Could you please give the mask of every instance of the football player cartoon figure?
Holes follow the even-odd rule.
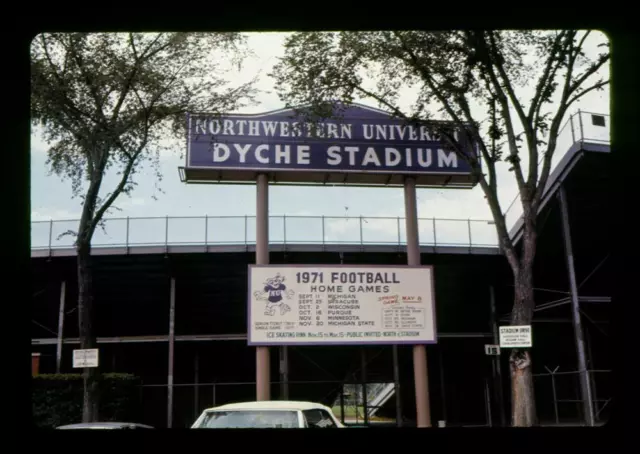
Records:
[[[265,315],[274,316],[276,307],[280,307],[280,316],[291,310],[289,305],[284,302],[283,296],[290,300],[294,293],[293,289],[286,291],[286,287],[283,282],[286,279],[278,273],[273,278],[269,278],[264,282],[265,286],[263,292],[257,291],[254,293],[254,297],[259,300],[266,299],[267,303],[265,311]]]

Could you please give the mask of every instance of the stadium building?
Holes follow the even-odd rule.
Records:
[[[188,427],[205,407],[244,400],[255,400],[256,349],[247,345],[247,266],[255,262],[255,217],[207,217],[199,218],[111,219],[106,222],[110,241],[97,234],[93,244],[96,323],[101,372],[124,372],[139,375],[143,381],[141,392],[142,423],[160,427]],[[607,420],[611,397],[609,348],[610,266],[610,159],[609,116],[580,112],[572,116],[561,131],[552,173],[538,216],[539,243],[535,266],[536,306],[533,324],[533,357],[536,403],[541,424],[579,424],[588,420],[582,400],[574,312],[580,315],[591,405],[596,424]],[[441,420],[448,426],[497,426],[509,423],[510,401],[508,350],[503,349],[500,356],[489,355],[484,346],[498,343],[497,327],[507,321],[513,297],[511,273],[505,258],[500,254],[491,220],[449,220],[428,218],[420,220],[421,264],[434,266],[438,343],[427,346],[431,416],[434,427]],[[408,426],[416,416],[411,346],[398,346],[395,364],[393,346],[292,346],[271,349],[272,399],[313,400],[341,409],[336,415],[368,424],[400,414]],[[407,264],[402,218],[270,217],[270,264]],[[32,222],[32,352],[39,355],[39,373],[72,372],[72,351],[79,345],[76,306],[77,280],[75,252],[69,240],[55,238],[77,222]],[[522,241],[517,199],[505,213],[514,241]],[[326,234],[340,222],[344,233],[339,237]],[[362,406],[363,389],[368,398]]]

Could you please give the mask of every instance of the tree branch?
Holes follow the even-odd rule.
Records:
[[[142,54],[138,55],[133,37],[133,33],[129,33],[129,42],[133,52],[134,60],[134,65],[129,75],[126,80],[119,99],[114,109],[111,119],[112,123],[116,121],[119,115],[122,106],[131,88],[133,82],[139,70],[141,65],[158,53],[171,46],[171,40],[160,46],[147,54],[158,41],[164,33],[159,33],[156,37],[144,50]],[[185,62],[184,67],[187,63]]]
[[[592,30],[586,30],[584,34],[577,47],[577,49],[581,49],[583,45],[586,40],[586,38],[590,35],[591,31]]]
[[[589,92],[603,87],[609,84],[611,82],[608,80],[604,81],[602,81],[595,84],[585,89],[571,98],[567,101],[567,109],[576,101]]]
[[[133,67],[129,75],[126,80],[123,88],[120,94],[120,96],[112,113],[111,118],[111,122],[115,123],[120,113],[120,110],[128,94],[139,67],[140,60],[137,56],[137,52],[136,51],[132,33],[129,33],[130,43],[132,47],[134,56],[134,62]]]
[[[583,44],[590,32],[590,31],[585,32],[577,47],[573,47],[573,40],[577,34],[574,30],[567,38],[570,56],[564,83],[563,91],[560,104],[565,104],[569,97],[588,77],[596,72],[610,57],[610,53],[603,56],[598,63],[593,65],[580,77],[572,84],[571,82],[575,63],[580,53]]]
[[[118,196],[122,193],[126,186],[136,161],[144,146],[140,146],[129,160],[124,170],[120,181],[114,190],[110,195],[96,211],[90,224],[89,234],[92,236],[96,227],[104,215],[105,211],[110,207]],[[145,138],[142,142],[146,144],[146,138],[148,135],[149,128],[145,128]]]
[[[95,166],[92,171],[88,189],[84,200],[80,222],[78,235],[76,241],[76,245],[80,248],[90,248],[91,246],[90,242],[95,226],[93,226],[93,221],[95,213],[95,207],[102,181],[103,175],[101,172],[96,172]]]
[[[491,57],[485,41],[483,37],[477,37],[472,33],[468,33],[472,46],[474,42],[476,50],[483,62],[481,66],[481,72],[484,72],[485,78],[488,76],[494,88],[497,100],[498,100],[507,131],[507,136],[510,152],[510,163],[512,164],[516,180],[521,196],[527,196],[528,191],[525,185],[522,169],[520,165],[518,148],[515,137],[515,132],[509,109],[508,100],[498,78],[493,69],[492,59],[496,57]]]
[[[493,33],[494,32],[489,32],[489,38],[491,45],[488,49],[492,56],[490,63],[496,64],[495,65],[505,86],[508,95],[516,111],[524,129],[528,140],[534,140],[535,132],[527,117],[524,112],[524,110],[517,97],[502,62],[504,58],[500,53],[497,47]],[[483,39],[477,40],[480,44],[485,45]]]
[[[535,105],[535,114],[533,121],[534,128],[537,128],[539,122],[541,109],[544,102],[549,101],[552,95],[550,89],[554,81],[558,70],[565,59],[566,55],[570,48],[575,32],[571,31],[563,35],[564,31],[558,35],[550,52],[549,61],[555,56],[556,64],[548,75],[547,81],[542,88],[537,91],[535,103],[531,105],[532,109]],[[538,184],[539,166],[538,154],[536,151],[535,159],[530,159],[529,166],[529,171],[528,184],[533,190],[535,196],[537,182]],[[556,54],[557,46],[561,47]],[[564,41],[564,45],[560,45]]]
[[[537,186],[532,198],[532,208],[536,210],[545,188],[550,173],[551,161],[555,150],[558,134],[562,119],[566,112],[566,104],[571,92],[571,81],[573,73],[573,68],[578,55],[573,46],[573,40],[577,32],[572,31],[567,34],[566,41],[569,52],[569,59],[565,76],[562,93],[558,109],[552,121],[549,133],[549,141],[543,161],[543,166]]]
[[[561,122],[569,106],[586,93],[601,87],[609,83],[609,81],[603,81],[595,84],[584,91],[570,98],[570,96],[587,78],[595,73],[603,64],[609,60],[611,54],[606,54],[600,58],[599,62],[593,65],[573,84],[570,83],[573,75],[573,67],[580,52],[581,47],[589,34],[586,32],[579,43],[578,48],[573,48],[573,38],[575,34],[568,38],[570,41],[571,54],[565,76],[564,86],[558,110],[555,115],[549,133],[550,140],[544,158],[543,167],[533,199],[534,204],[536,208],[541,198],[544,190],[550,173],[551,161],[554,154],[557,141],[557,137]]]
[[[90,92],[93,99],[96,104],[96,113],[98,114],[99,120],[103,122],[103,129],[107,122],[104,114],[103,103],[99,95],[91,77],[84,66],[84,62],[77,50],[75,43],[70,43],[70,45],[66,52],[70,52],[71,57],[75,62],[82,75],[86,85]]]
[[[515,273],[519,269],[518,260],[514,247],[509,236],[504,217],[501,211],[497,196],[497,194],[487,182],[479,167],[472,164],[472,168],[476,169],[479,182],[486,196],[496,224],[500,242],[502,249],[507,257],[507,259]],[[351,86],[387,106],[395,112],[400,118],[409,119],[400,110],[385,100],[363,88],[358,86]],[[464,125],[460,118],[452,110],[445,99],[440,100],[451,112],[452,117],[457,119],[456,123]],[[455,139],[449,136],[449,140],[459,153],[465,155],[460,149]],[[446,131],[443,132],[448,135]]]
[[[478,179],[487,199],[495,221],[501,246],[514,273],[517,273],[519,269],[517,256],[512,242],[509,236],[504,217],[501,211],[496,191],[488,184],[479,167],[472,164],[472,168],[476,168]],[[444,107],[447,112],[454,120],[457,125],[462,127],[463,131],[468,134],[464,126],[465,124],[459,117],[442,94],[437,84],[424,68],[417,64],[417,59],[415,55],[405,43],[399,33],[394,31],[395,35],[400,41],[403,48],[409,55],[414,64],[414,68],[419,71],[423,79]],[[484,159],[491,163],[485,143],[481,140]],[[451,137],[449,140],[455,148],[459,151],[458,144]],[[491,164],[487,164],[490,168]]]
[[[534,97],[531,101],[531,103],[527,117],[529,121],[534,121],[536,113],[539,109],[544,99],[543,95],[546,91],[551,81],[553,81],[555,72],[559,66],[561,60],[557,55],[561,49],[558,49],[561,44],[564,37],[567,32],[563,30],[558,33],[555,37],[548,56],[544,71],[537,84]],[[554,66],[555,61],[555,70],[551,70]]]
[[[63,78],[59,75],[55,65],[52,60],[49,51],[48,46],[46,42],[45,33],[42,33],[41,38],[44,54],[49,64],[49,67],[58,83],[60,90],[55,90],[54,93],[58,94],[66,107],[77,114],[76,123],[78,117],[85,117],[95,124],[99,121],[97,120],[89,114],[78,109],[66,94],[67,90],[67,85]],[[65,62],[68,57],[68,51],[65,55]],[[75,127],[79,127],[77,123]]]
[[[423,80],[429,87],[453,119],[458,127],[465,133],[469,144],[474,142],[470,137],[464,121],[458,116],[445,98],[441,94],[441,90],[433,78],[425,68],[419,63],[416,55],[406,43],[402,36],[398,31],[393,32],[400,42],[402,48],[409,56],[410,61],[406,62],[416,70],[421,76]],[[495,164],[492,160],[484,142],[478,134],[475,140],[480,146],[481,153],[487,164],[490,179],[487,185],[491,189],[491,193],[497,196]],[[475,158],[469,160],[469,155],[461,150],[454,139],[447,135],[450,143],[455,148],[458,155],[471,165],[474,175],[480,180],[485,178],[481,168],[479,164]],[[475,124],[469,110],[465,114],[467,121],[471,124]],[[461,99],[466,102],[463,94]]]
[[[159,41],[160,37],[164,35],[166,33],[158,33],[155,38],[143,51],[141,55],[141,57],[143,56]]]
[[[576,80],[574,84],[569,88],[568,95],[572,94],[576,90],[585,82],[587,78],[596,73],[610,58],[610,53],[602,57],[598,62],[592,65],[589,69],[585,71],[585,73]]]
[[[129,42],[133,52],[134,57],[134,61],[138,61],[138,55],[135,44],[135,41],[133,37],[133,33],[131,31],[129,34]]]

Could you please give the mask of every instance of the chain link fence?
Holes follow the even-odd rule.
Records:
[[[538,418],[541,425],[583,425],[586,420],[584,413],[583,404],[580,393],[580,371],[560,371],[556,369],[546,373],[534,374],[534,388]],[[611,403],[611,370],[588,370],[590,381],[595,425],[600,425],[606,423],[610,417]]]

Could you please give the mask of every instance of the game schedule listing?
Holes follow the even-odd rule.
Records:
[[[436,342],[433,278],[433,268],[426,266],[417,267],[399,266],[315,266],[287,265],[249,265],[249,276],[248,341],[250,345],[325,344],[415,344]]]

